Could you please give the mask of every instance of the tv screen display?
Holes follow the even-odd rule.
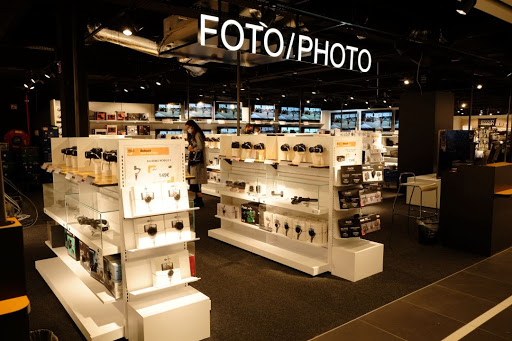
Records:
[[[387,131],[391,130],[393,115],[391,111],[383,111],[379,112],[369,111],[363,111],[361,117],[361,130],[387,130]]]
[[[166,104],[159,104],[157,105],[157,109],[155,112],[155,118],[158,119],[170,118],[173,119],[179,119],[181,115],[181,104],[177,103],[168,103]]]
[[[275,127],[273,126],[259,126],[260,130],[261,135],[262,134],[275,133]]]
[[[396,110],[395,113],[395,130],[399,130],[399,110]]]
[[[274,120],[275,114],[275,109],[274,105],[263,105],[257,104],[253,106],[253,109],[251,113],[251,120]]]
[[[319,128],[305,127],[303,129],[303,133],[307,133],[316,134],[319,130]]]
[[[236,103],[228,103],[216,102],[215,120],[236,120],[237,118],[237,107]]]
[[[221,134],[236,134],[237,132],[237,128],[235,127],[218,127],[218,133]]]
[[[212,134],[212,130],[203,130],[203,132],[205,135],[208,134]]]
[[[157,139],[160,138],[166,138],[166,135],[181,135],[183,134],[183,130],[179,129],[155,129],[155,136]]]
[[[339,111],[331,113],[331,129],[352,130],[357,129],[358,117],[357,112],[342,112]]]
[[[281,127],[281,133],[299,133],[300,131],[298,126],[285,126]]]
[[[207,103],[199,102],[197,103],[190,103],[189,106],[189,117],[192,118],[200,118],[211,119],[212,117],[212,105]]]
[[[306,107],[304,108],[304,112],[302,115],[302,121],[319,122],[320,122],[321,118],[321,109],[319,108],[314,108]]]
[[[299,121],[299,119],[300,111],[298,107],[282,107],[280,113],[278,117],[278,120],[283,121]]]

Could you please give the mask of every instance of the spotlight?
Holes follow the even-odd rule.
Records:
[[[259,101],[261,99],[258,97],[256,97],[256,100]]]
[[[310,101],[311,100],[306,100],[306,104],[307,102],[309,105]]]
[[[476,0],[463,0],[459,2],[458,1],[456,12],[462,15],[467,15],[468,12],[475,6],[476,2]]]
[[[157,86],[161,86],[162,85],[160,81],[156,81],[155,83]]]
[[[44,75],[44,76],[49,79],[51,78],[50,75],[49,76],[46,72]]]
[[[364,103],[368,105],[370,103],[368,101],[364,101],[366,102]]]
[[[123,34],[127,36],[131,36],[133,33],[131,29],[130,28],[126,28],[123,30]]]
[[[349,97],[351,98],[349,99],[354,100],[354,97],[352,96]]]
[[[344,106],[348,106],[348,104],[346,103],[344,103]]]
[[[310,92],[314,95],[316,95],[318,93],[315,91]]]
[[[390,105],[387,107],[392,108],[392,106]]]
[[[324,98],[324,102],[327,102],[327,98]]]
[[[145,90],[146,89],[144,85],[140,85],[140,89]]]
[[[406,85],[409,85],[410,83],[411,82],[407,79],[406,79],[402,82]]]
[[[124,90],[123,88],[124,92],[126,92],[127,94],[128,90],[129,89],[124,88]]]
[[[287,96],[284,94],[280,95],[284,98]]]
[[[239,90],[244,91],[245,91],[245,88],[242,88]]]
[[[482,89],[483,87],[483,85],[481,84],[479,84],[475,87],[478,89]]]
[[[31,82],[35,84],[36,82],[33,78],[29,79],[31,80]]]
[[[385,100],[383,100],[383,103],[387,103],[387,101]]]
[[[25,83],[24,82],[24,87],[28,89],[30,87]]]
[[[30,86],[29,90],[33,90],[35,88],[32,84],[32,86]]]
[[[199,97],[203,97],[203,94],[199,94]]]
[[[462,108],[466,108],[467,104],[466,103],[462,103],[461,106]]]

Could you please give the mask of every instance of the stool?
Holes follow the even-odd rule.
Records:
[[[399,174],[399,184],[398,188],[397,193],[394,200],[392,210],[392,225],[394,222],[394,215],[408,216],[408,223],[407,227],[409,233],[409,224],[410,218],[420,218],[418,219],[433,217],[438,217],[439,211],[438,204],[438,185],[435,183],[421,182],[423,181],[417,182],[415,174],[411,172],[405,172]],[[408,214],[400,214],[395,212],[396,202],[402,186],[408,187],[412,187],[411,196],[410,194],[409,202],[407,202],[407,195],[405,201],[408,208]],[[423,209],[423,192],[429,192],[434,190],[436,195],[435,206],[435,212],[433,213],[429,211]],[[420,199],[419,216],[411,215],[411,203],[415,190],[420,190]],[[414,182],[402,182],[402,178],[406,175],[410,175],[414,177]],[[431,215],[423,216],[424,211],[426,213],[432,213]]]

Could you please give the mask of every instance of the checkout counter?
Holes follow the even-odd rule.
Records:
[[[487,256],[494,254],[512,246],[512,163],[506,163],[502,162],[480,166],[463,166],[454,171],[444,173],[442,177],[442,188],[439,236],[445,246],[461,249]]]

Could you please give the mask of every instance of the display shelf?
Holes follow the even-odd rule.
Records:
[[[230,222],[242,226],[253,229],[256,229],[273,236],[277,236],[279,238],[284,238],[284,239],[310,247],[319,248],[326,248],[328,244],[318,244],[310,243],[303,241],[294,240],[284,235],[267,231],[262,229],[257,225],[249,224],[241,221],[237,219],[231,219],[224,217],[223,217],[216,215],[215,217],[224,221]]]
[[[105,304],[110,303],[116,302],[116,300],[104,285],[92,277],[91,277],[90,273],[81,266],[80,262],[75,260],[69,256],[66,247],[62,247],[52,248],[49,241],[45,241],[45,243],[57,256],[89,289],[101,302]]]
[[[66,216],[66,212],[65,208],[52,207],[46,208],[45,206],[44,211],[45,215],[46,214],[56,222],[61,225],[61,226],[66,227],[66,220],[65,222]]]
[[[194,211],[199,209],[199,207],[189,207],[191,208],[186,208],[182,209],[174,210],[164,212],[160,212],[157,214],[172,214],[177,213]],[[134,215],[131,217],[132,219],[137,218],[142,218],[146,217],[153,216],[152,214],[148,215],[147,214],[143,214],[141,215]]]
[[[66,224],[63,226],[67,229],[80,240],[90,247],[96,249],[101,248],[102,250],[103,256],[105,256],[120,253],[119,245],[97,238],[92,238],[82,232],[80,227],[78,227],[73,224]]]
[[[216,171],[220,171],[220,166],[207,166],[207,169],[210,170]]]
[[[126,250],[126,254],[127,260],[132,260],[145,258],[149,258],[157,256],[165,255],[169,253],[169,249],[175,247],[173,246],[179,245],[185,243],[194,242],[200,240],[199,238],[193,237],[192,238],[184,239],[175,242],[157,246],[149,248],[133,249]]]
[[[60,257],[50,258],[51,259],[40,260],[35,262],[35,267],[61,303],[73,320],[87,340],[93,341],[108,340],[116,340],[124,337],[124,317],[122,313],[122,302],[117,302],[110,304],[103,304],[84,282],[66,265]]]
[[[264,197],[259,202],[269,205],[299,212],[303,212],[315,215],[323,215],[328,213],[329,211],[328,207],[323,206],[319,206],[313,205],[318,203],[311,203],[311,206],[307,206],[301,203],[296,205],[276,199]]]
[[[398,161],[398,157],[396,157],[384,156],[384,161],[387,162],[397,163]]]
[[[327,260],[312,258],[299,253],[286,250],[277,246],[248,237],[222,228],[223,229],[212,229],[208,231],[208,235],[211,237],[272,260],[314,276],[330,270],[329,264]]]
[[[260,197],[253,196],[248,194],[245,192],[241,193],[227,190],[220,190],[220,188],[217,192],[219,195],[232,197],[233,198],[241,199],[254,202],[260,202]],[[226,188],[226,185],[221,187]]]
[[[129,292],[128,292],[131,297],[136,298],[146,295],[156,293],[163,291],[182,285],[198,281],[201,278],[195,277],[188,277],[190,278],[183,279],[172,284],[166,286],[158,287],[150,287],[133,291]]]
[[[51,169],[54,174],[60,174],[64,176],[71,172],[73,174],[73,178],[76,182],[76,176],[80,176],[84,179],[90,176],[94,178],[91,184],[99,187],[116,186],[118,185],[118,180],[116,176],[111,176],[97,175],[92,171],[82,169],[78,169],[64,166],[59,166],[48,164],[47,171]],[[54,170],[61,169],[57,172]]]

